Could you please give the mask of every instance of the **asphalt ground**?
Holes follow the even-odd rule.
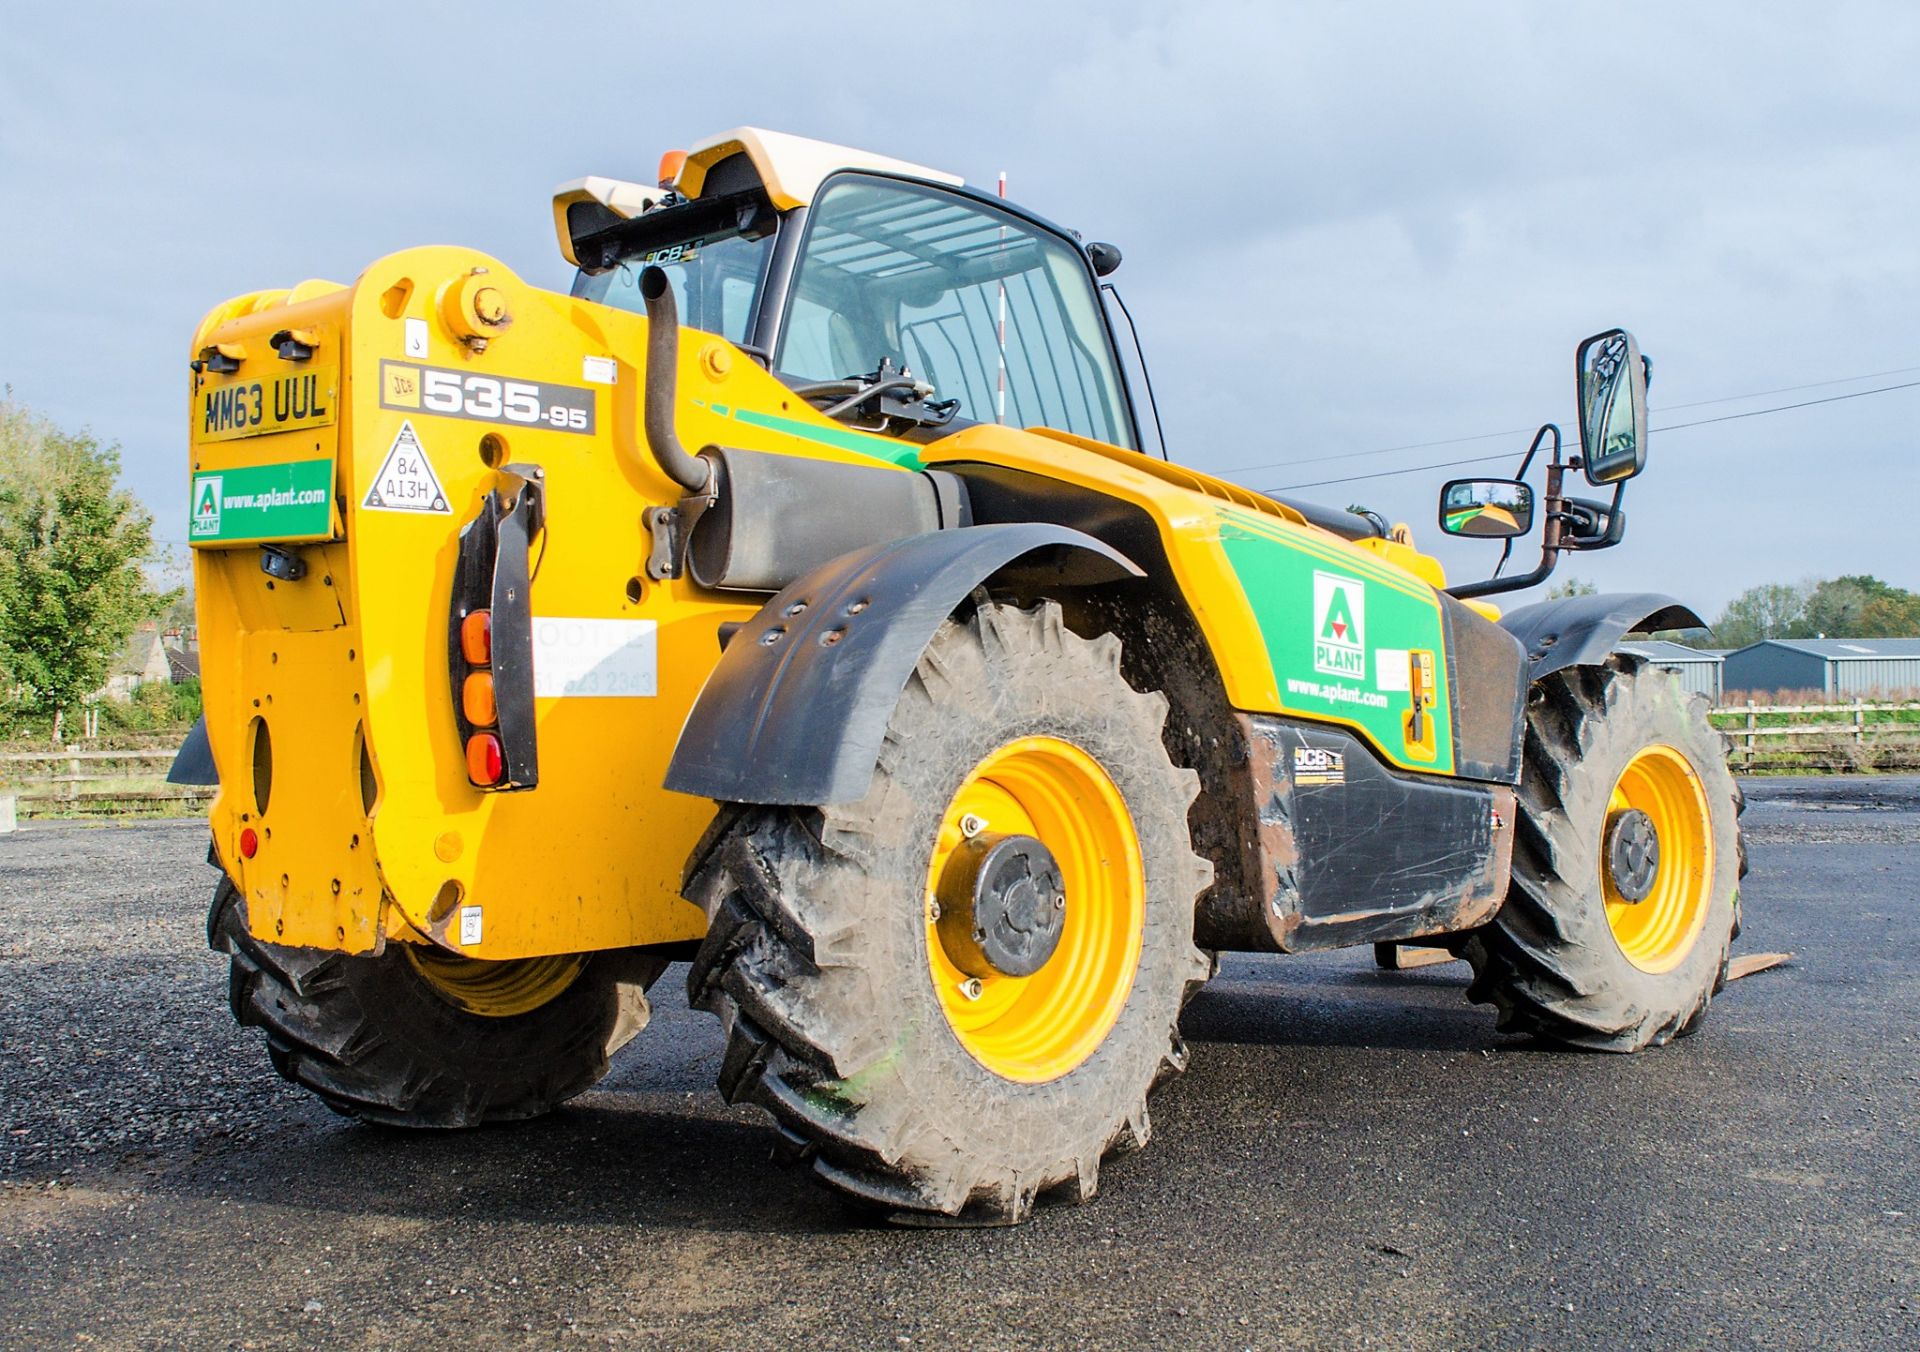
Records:
[[[1233,958],[1188,1012],[1193,1069],[1155,1100],[1153,1143],[1107,1166],[1094,1204],[1050,1206],[1012,1231],[899,1231],[858,1221],[800,1175],[769,1163],[770,1127],[714,1093],[718,1025],[685,1007],[678,967],[656,989],[656,1017],[600,1088],[540,1123],[454,1135],[397,1134],[340,1120],[273,1074],[258,1036],[229,1023],[223,960],[201,946],[210,880],[199,823],[34,828],[0,839],[0,1345],[25,1348],[943,1347],[1460,1348],[1920,1347],[1920,778],[1750,781],[1746,951],[1793,949],[1794,964],[1731,985],[1697,1036],[1636,1057],[1562,1053],[1504,1037],[1464,997],[1463,964],[1382,974],[1364,952],[1291,959]]]

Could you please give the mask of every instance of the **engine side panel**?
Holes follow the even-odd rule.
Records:
[[[1456,774],[1452,664],[1437,565],[1408,547],[1383,540],[1351,542],[1306,524],[1295,511],[1230,484],[1131,452],[1049,432],[1043,437],[980,425],[924,448],[922,458],[969,479],[976,520],[1045,519],[1084,529],[1143,562],[1151,556],[1133,538],[1143,523],[1157,535],[1158,552],[1205,639],[1233,708],[1284,715],[1344,726],[1366,740],[1384,761],[1401,769],[1444,775]],[[1422,662],[1427,692],[1418,719],[1413,718],[1416,662]]]

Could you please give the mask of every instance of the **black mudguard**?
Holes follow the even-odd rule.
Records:
[[[219,777],[212,755],[204,715],[190,729],[174,758],[166,779],[169,783],[194,785],[218,785]]]
[[[1705,622],[1689,608],[1667,595],[1652,593],[1578,595],[1545,601],[1518,609],[1504,616],[1499,623],[1523,643],[1529,660],[1529,682],[1569,666],[1603,664],[1626,633],[1667,629],[1707,628]]]
[[[1032,522],[937,531],[858,550],[816,568],[780,592],[732,636],[684,724],[664,782],[667,789],[726,802],[815,806],[856,801],[867,793],[891,714],[923,650],[943,622],[976,587],[1016,565],[1023,577],[1063,586],[1088,585],[1144,575],[1126,556],[1091,536],[1068,527]]]

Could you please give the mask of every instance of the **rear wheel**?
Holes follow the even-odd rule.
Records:
[[[392,1126],[450,1128],[538,1116],[590,1087],[607,1073],[610,1055],[643,1028],[650,1013],[644,991],[667,965],[659,959],[620,953],[568,955],[488,963],[396,941],[378,956],[355,956],[267,944],[248,933],[243,898],[224,877],[216,891],[209,922],[210,944],[230,955],[230,1004],[237,1022],[264,1030],[275,1069],[344,1115]]]
[[[1198,781],[1171,763],[1161,742],[1165,697],[1133,691],[1119,675],[1119,641],[1074,635],[1051,604],[1029,611],[990,604],[935,637],[896,706],[870,792],[858,803],[819,809],[741,807],[722,813],[690,868],[688,896],[707,909],[712,923],[688,978],[691,1002],[722,1017],[728,1042],[719,1082],[729,1100],[757,1102],[775,1117],[792,1152],[834,1189],[903,1220],[1011,1223],[1026,1217],[1038,1192],[1065,1184],[1090,1197],[1106,1150],[1148,1139],[1147,1092],[1186,1059],[1175,1025],[1186,994],[1211,968],[1192,941],[1194,901],[1210,874],[1190,846],[1186,818]]]
[[[1745,865],[1738,825],[1740,801],[1718,736],[1707,723],[1703,705],[1670,674],[1618,655],[1605,666],[1570,668],[1539,681],[1531,691],[1510,894],[1493,920],[1454,945],[1475,969],[1469,998],[1498,1007],[1501,1028],[1597,1049],[1632,1052],[1692,1031],[1723,984],[1729,946],[1738,924],[1738,882]]]

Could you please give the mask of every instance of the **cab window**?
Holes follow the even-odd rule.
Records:
[[[793,278],[774,368],[794,383],[841,379],[876,372],[884,358],[935,386],[931,401],[956,400],[960,418],[1025,427],[1046,426],[1129,448],[1135,443],[1123,391],[1087,264],[1072,243],[1009,212],[937,188],[858,175],[832,178],[808,212],[807,235]]]
[[[750,237],[735,230],[716,230],[682,237],[648,249],[600,274],[579,273],[572,291],[575,296],[644,314],[645,305],[638,288],[641,274],[649,264],[662,267],[672,284],[682,324],[718,335],[736,344],[746,344],[773,236]]]

